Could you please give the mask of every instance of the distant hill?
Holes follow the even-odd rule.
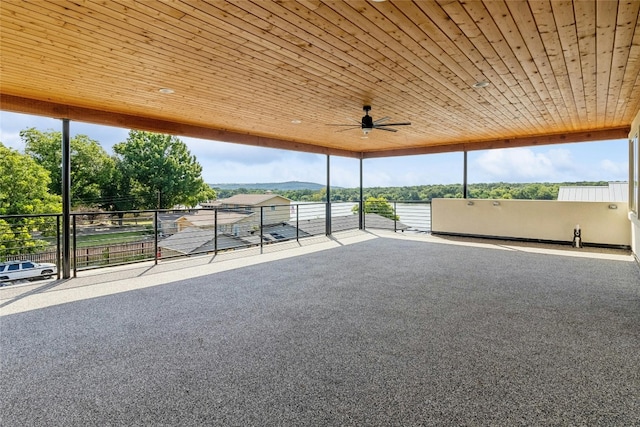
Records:
[[[250,189],[279,191],[292,190],[310,190],[317,191],[325,187],[325,185],[311,182],[289,181],[288,182],[272,183],[239,183],[209,184],[209,186],[215,189],[228,190],[236,190],[241,188]],[[335,189],[340,187],[331,187]]]

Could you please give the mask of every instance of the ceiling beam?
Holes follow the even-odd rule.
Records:
[[[621,127],[555,134],[542,135],[509,139],[502,139],[482,141],[471,141],[449,145],[440,145],[393,150],[387,150],[363,153],[363,158],[374,158],[417,155],[456,152],[486,150],[504,148],[526,147],[558,144],[588,142],[622,139],[627,139],[630,131],[630,125]]]
[[[149,117],[143,117],[74,106],[10,95],[0,94],[0,110],[42,116],[59,119],[64,119],[128,129],[133,129],[216,141],[287,150],[345,157],[360,158],[362,153],[346,150],[319,146],[281,139],[255,135],[182,123],[175,122]]]

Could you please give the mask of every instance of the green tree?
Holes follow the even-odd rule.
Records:
[[[70,185],[71,202],[73,206],[85,205],[91,207],[102,207],[105,203],[105,190],[112,181],[115,168],[114,161],[98,143],[85,135],[77,135],[70,140],[71,187]],[[62,157],[62,132],[52,131],[43,132],[33,128],[29,128],[20,132],[20,136],[25,144],[25,153],[34,159],[50,173],[49,193],[61,195],[62,191],[62,173],[61,169]]]
[[[121,188],[129,187],[131,195],[136,198],[137,208],[143,209],[160,208],[170,208],[178,204],[193,206],[200,201],[215,198],[215,191],[208,186],[201,177],[202,167],[190,153],[185,144],[175,136],[159,134],[142,131],[130,130],[127,141],[115,145],[113,149],[118,158],[117,162],[123,172]]]
[[[399,216],[395,215],[392,205],[383,197],[368,197],[364,202],[364,209],[365,213],[373,213],[394,220],[399,220]],[[351,210],[355,213],[359,212],[359,205],[355,205]]]
[[[9,148],[0,143],[0,215],[23,215],[53,213],[60,213],[62,208],[61,197],[48,193],[48,186],[50,182],[49,173],[45,168],[37,164],[31,157]],[[30,253],[46,245],[45,241],[33,239],[32,235],[35,230],[45,233],[55,231],[55,219],[46,217],[22,217],[0,219],[0,260],[9,254]]]

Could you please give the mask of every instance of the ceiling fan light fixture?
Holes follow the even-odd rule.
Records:
[[[477,89],[480,88],[484,88],[488,87],[490,83],[486,81],[478,81],[472,85],[472,87]]]

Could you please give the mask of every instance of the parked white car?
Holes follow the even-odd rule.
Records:
[[[37,278],[50,278],[57,273],[57,266],[52,263],[37,263],[25,260],[23,261],[12,261],[0,263],[0,282],[6,282],[24,279],[30,280]]]

